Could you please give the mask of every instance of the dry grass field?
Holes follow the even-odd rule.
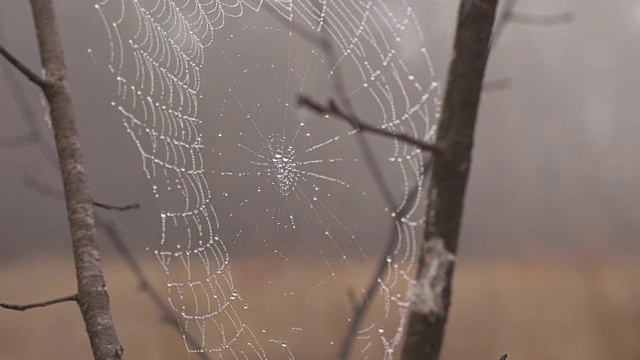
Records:
[[[610,258],[593,260],[510,260],[463,263],[459,266],[456,279],[453,309],[443,360],[494,360],[507,351],[514,360],[598,360],[602,359],[631,360],[640,359],[640,272],[634,261],[622,261]],[[23,313],[0,311],[0,360],[41,359],[89,359],[90,354],[78,311],[73,304],[67,303],[44,309],[36,309]],[[315,292],[313,298],[286,308],[276,306],[282,295],[262,285],[261,278],[269,265],[254,260],[250,263],[235,264],[234,277],[247,298],[274,304],[268,316],[272,319],[284,319],[293,315],[302,323],[316,325],[305,329],[306,339],[315,339],[308,345],[293,339],[291,346],[302,360],[331,359],[337,347],[328,345],[330,338],[340,338],[349,304],[344,293],[333,291]],[[116,324],[128,359],[187,359],[181,340],[172,329],[160,322],[158,313],[143,294],[135,286],[135,281],[122,263],[115,259],[105,261]],[[0,264],[0,301],[24,303],[70,294],[74,290],[73,268],[68,259],[45,257]],[[282,274],[278,279],[294,287],[307,285],[295,283],[318,269],[313,266],[302,266],[299,271]],[[349,269],[349,276],[363,280],[367,275],[366,268]],[[142,264],[145,269],[160,270],[155,262]],[[161,286],[163,276],[159,273],[151,273]],[[286,358],[281,354],[271,354],[274,359]],[[258,322],[262,319],[248,319],[249,323]]]

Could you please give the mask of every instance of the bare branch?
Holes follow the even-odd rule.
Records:
[[[168,324],[179,333],[183,333],[179,321],[173,310],[169,307],[153,286],[130,250],[114,223],[103,218],[100,214],[96,213],[95,219],[96,225],[107,237],[130,270],[137,281],[139,289],[147,294],[151,301],[162,314],[162,320]],[[50,185],[31,177],[24,177],[23,182],[26,186],[39,193],[45,196],[57,199],[63,199],[62,192]],[[184,339],[190,346],[190,348],[199,350],[202,349],[200,342],[187,332],[183,334]],[[206,352],[197,352],[199,357],[203,360],[209,360],[210,358]]]
[[[511,87],[511,80],[508,78],[500,78],[502,79],[489,80],[484,82],[483,85],[482,91],[485,92],[492,92],[501,91],[507,89]]]
[[[575,15],[570,12],[566,12],[548,15],[538,15],[513,11],[518,0],[504,0],[500,14],[497,17],[495,23],[491,41],[491,48],[495,45],[502,34],[508,22],[531,26],[541,26],[548,27],[568,24],[573,22]]]
[[[338,359],[343,360],[347,359],[354,341],[368,308],[372,302],[379,284],[379,279],[387,268],[389,263],[388,259],[392,254],[397,242],[397,231],[396,222],[403,217],[404,210],[400,209],[396,215],[383,253],[376,269],[361,301],[357,302],[353,294],[349,291],[348,295],[353,309],[353,315],[339,349]],[[352,120],[357,120],[354,108],[347,93],[338,57],[331,43],[326,25],[322,28],[324,41],[320,42],[320,47],[326,57],[326,62],[333,74],[332,79],[333,89],[341,105],[345,107],[345,111],[340,110],[334,101],[330,102],[332,110],[338,110],[347,117],[341,117],[359,130],[364,129]],[[357,131],[355,135],[358,146],[377,186],[388,207],[393,210],[398,207],[370,146],[362,131]],[[307,97],[306,106],[319,113],[324,113],[324,107]],[[417,199],[419,184],[416,184],[416,188],[412,190],[407,203],[414,203]],[[428,161],[423,170],[422,179],[424,179],[424,172],[431,168]],[[292,27],[292,31],[296,32],[299,27]],[[305,103],[303,95],[299,98]],[[303,38],[310,38],[301,34]],[[314,39],[315,44],[319,42]]]
[[[168,307],[159,293],[155,290],[128,248],[115,224],[105,219],[99,212],[95,214],[96,227],[106,234],[107,239],[110,240],[116,250],[123,258],[137,280],[139,288],[148,295],[152,302],[162,314],[162,321],[167,323],[178,333],[182,332],[178,319],[172,309]],[[6,139],[8,146],[12,143],[24,142],[24,146],[33,145],[37,146],[41,155],[57,170],[55,156],[42,136],[39,125],[26,97],[21,91],[16,79],[10,72],[5,75],[14,89],[12,93],[22,112],[25,120],[31,129],[28,135],[20,137]],[[30,176],[26,176],[22,179],[24,185],[45,196],[60,200],[64,200],[63,192]],[[94,206],[124,211],[139,208],[139,203],[125,206],[115,206],[94,202]],[[201,349],[201,343],[188,332],[182,336],[192,349]],[[198,357],[202,360],[210,360],[209,355],[205,352],[198,352]],[[0,31],[0,41],[3,35]]]
[[[14,149],[23,147],[33,145],[35,138],[36,134],[32,132],[23,135],[12,137],[8,137],[0,136],[0,148],[7,149]]]
[[[443,149],[434,144],[430,144],[406,134],[393,132],[382,128],[369,125],[363,122],[355,116],[346,113],[331,99],[327,105],[322,105],[306,95],[301,94],[298,98],[298,105],[309,109],[321,115],[332,115],[349,123],[355,130],[367,132],[385,137],[392,138],[417,147],[424,151],[428,151],[438,155],[444,155]]]
[[[105,204],[105,203],[98,202],[94,200],[93,203],[94,206],[100,208],[107,210],[118,211],[127,211],[136,209],[140,208],[140,204],[139,203],[135,203],[127,205],[121,205],[121,206]]]
[[[343,339],[339,352],[338,359],[343,360],[348,359],[354,340],[369,307],[373,301],[375,293],[379,286],[379,280],[389,266],[391,257],[397,241],[397,229],[395,221],[391,227],[386,246],[374,272],[367,286],[363,297],[354,309],[353,315]],[[417,200],[417,196],[420,184],[418,182],[410,192],[408,198],[410,201],[406,203],[404,207],[395,214],[396,221],[403,218],[412,207]],[[428,171],[430,168],[430,161],[423,170]]]
[[[179,321],[175,313],[166,303],[160,295],[155,289],[133,255],[114,223],[106,220],[99,216],[96,216],[96,225],[107,235],[115,249],[125,262],[138,282],[138,286],[140,290],[147,294],[147,295],[156,308],[161,312],[163,321],[170,325],[177,333],[182,333]],[[202,350],[201,343],[190,332],[184,332],[183,337],[191,349]],[[197,351],[198,357],[202,360],[209,360],[210,358],[206,352],[201,351]]]
[[[27,187],[43,195],[51,198],[63,200],[65,195],[60,191],[54,187],[38,180],[34,177],[30,176],[26,176],[22,178],[22,183]],[[102,208],[106,210],[121,211],[127,211],[137,209],[141,206],[137,203],[120,206],[106,204],[93,201],[93,205],[96,207]]]
[[[49,104],[50,115],[56,146],[60,171],[62,177],[76,272],[78,304],[84,321],[95,360],[114,360],[121,359],[124,351],[118,339],[110,310],[109,298],[100,260],[100,255],[96,240],[94,210],[82,157],[81,146],[67,78],[67,69],[64,58],[64,51],[57,21],[53,0],[30,0],[42,64],[49,85],[42,87],[46,99]]]
[[[501,7],[501,11],[496,18],[490,43],[490,47],[493,48],[503,33],[515,6],[518,0],[504,0]]]
[[[483,81],[489,54],[493,26],[496,14],[497,0],[465,0],[460,2],[454,45],[454,52],[449,69],[442,113],[436,136],[436,142],[447,146],[447,160],[434,156],[427,193],[428,198],[422,252],[418,260],[418,283],[423,280],[422,286],[430,291],[423,292],[425,303],[437,311],[424,311],[418,307],[410,309],[401,360],[438,360],[444,339],[444,331],[448,316],[455,262],[450,261],[457,251],[466,189],[470,171],[474,135]]]
[[[40,307],[44,307],[65,302],[72,302],[70,301],[77,302],[78,300],[78,295],[76,294],[71,295],[46,301],[25,305],[8,304],[4,303],[0,303],[0,307],[6,309],[18,311],[24,311],[35,308]]]
[[[559,14],[543,15],[531,14],[525,13],[511,12],[511,13],[508,19],[511,22],[524,25],[533,26],[541,26],[548,27],[561,25],[565,25],[573,22],[574,18],[574,14],[570,12],[558,13]]]
[[[36,74],[14,56],[5,48],[0,44],[0,54],[11,64],[29,80],[42,89],[43,89],[50,85],[48,81],[41,77]]]

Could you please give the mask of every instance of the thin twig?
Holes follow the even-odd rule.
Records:
[[[76,294],[71,295],[46,301],[26,305],[8,304],[4,303],[0,303],[0,307],[6,309],[18,311],[24,311],[35,308],[40,307],[44,307],[65,302],[72,302],[70,301],[77,302],[78,300],[78,295]]]
[[[32,82],[38,86],[42,89],[46,88],[50,83],[45,79],[39,76],[32,71],[5,48],[0,44],[0,54],[12,65]]]
[[[508,23],[514,8],[518,0],[504,0],[500,12],[497,16],[494,26],[490,43],[490,48],[493,48],[503,33],[507,24]]]
[[[541,26],[548,27],[561,25],[565,25],[573,22],[574,18],[574,14],[570,12],[566,12],[562,13],[547,15],[532,14],[524,13],[513,12],[510,14],[509,21],[511,22],[523,25],[534,26]]]
[[[418,191],[421,183],[417,182],[411,190],[408,196],[409,202],[393,216],[395,220],[391,227],[385,248],[374,272],[371,277],[363,297],[354,309],[353,316],[342,342],[339,352],[338,359],[343,360],[348,359],[353,342],[359,329],[369,307],[372,302],[379,285],[380,279],[388,267],[390,262],[388,260],[393,253],[397,241],[398,231],[396,223],[404,217],[413,206],[417,199]],[[430,168],[430,162],[429,160],[423,169],[426,173]],[[426,174],[422,173],[421,178],[426,179]]]
[[[518,0],[504,0],[501,10],[498,16],[497,16],[491,40],[491,48],[495,45],[502,34],[505,28],[508,23],[515,23],[530,26],[541,26],[548,27],[552,26],[565,25],[573,22],[575,15],[570,12],[565,12],[547,15],[542,15],[519,12],[513,11]]]
[[[93,203],[95,207],[101,208],[106,210],[119,211],[125,211],[132,210],[140,208],[140,204],[138,203],[134,203],[132,204],[119,206],[106,204],[101,202],[98,202],[94,200]]]
[[[393,222],[383,254],[379,258],[377,269],[366,289],[363,298],[353,308],[352,321],[348,324],[346,333],[342,339],[338,354],[338,360],[347,360],[356,337],[357,332],[375,295],[379,285],[379,278],[386,269],[388,265],[387,257],[391,255],[397,242],[396,221]],[[375,183],[389,209],[396,209],[397,206],[393,195],[368,141],[363,132],[358,131],[355,135],[356,142]],[[338,55],[333,46],[327,46],[321,49],[325,57],[328,70],[332,71],[332,83],[334,92],[341,104],[345,107],[348,114],[355,118],[356,111],[348,94]],[[322,28],[322,32],[327,44],[331,44],[327,23]]]
[[[177,333],[182,333],[178,319],[172,309],[168,307],[162,298],[149,281],[127,246],[115,224],[105,219],[99,212],[95,214],[96,227],[102,231],[111,242],[116,250],[123,258],[137,280],[139,288],[148,295],[152,302],[162,314],[162,321],[168,323]],[[56,158],[41,132],[40,125],[36,119],[36,115],[32,110],[18,80],[14,77],[12,72],[6,72],[5,76],[13,90],[12,94],[19,106],[23,116],[30,129],[29,133],[30,143],[25,140],[20,146],[36,145],[41,155],[51,166],[54,171],[58,171]],[[62,192],[54,187],[27,175],[22,179],[25,186],[45,196],[60,200],[64,199]],[[135,204],[123,206],[113,206],[93,201],[94,206],[114,210],[124,211],[138,208],[140,204]],[[192,349],[200,350],[202,345],[189,333],[183,333],[184,339]],[[205,352],[198,352],[198,357],[202,360],[210,360],[209,355]],[[5,139],[9,143],[18,141],[19,137]],[[3,34],[0,27],[0,41],[3,41]]]
[[[22,81],[15,76],[17,74],[4,63],[0,65],[0,69],[4,76],[11,91],[11,96],[14,98],[19,110],[22,114],[23,120],[27,123],[29,130],[27,134],[31,138],[32,144],[36,146],[47,163],[55,172],[59,174],[58,164],[56,155],[51,149],[41,129],[41,123],[38,118],[38,114],[34,111],[22,86]],[[17,137],[3,139],[7,149],[11,143],[15,145],[13,149],[29,145],[25,139],[22,141],[16,141],[22,138],[26,138],[26,136],[15,136]],[[5,42],[4,34],[0,25],[0,43]]]
[[[490,92],[501,91],[507,89],[511,87],[511,80],[508,78],[500,78],[502,79],[497,79],[485,81],[483,84],[482,92]]]
[[[344,111],[331,99],[327,105],[322,105],[306,95],[301,94],[298,98],[298,105],[309,109],[321,115],[332,115],[349,123],[355,130],[367,132],[385,137],[392,138],[416,147],[424,151],[428,151],[438,155],[444,155],[444,150],[436,144],[430,144],[404,133],[398,133],[381,128],[366,124],[355,116],[348,114]]]
[[[63,193],[54,187],[38,180],[34,177],[30,176],[23,176],[22,181],[23,185],[39,193],[48,197],[57,199],[61,200],[65,199]],[[137,203],[127,205],[119,206],[106,204],[93,201],[93,206],[108,210],[117,211],[125,211],[137,209],[141,206]]]
[[[179,320],[172,309],[168,306],[159,293],[152,285],[148,278],[136,260],[134,255],[125,242],[115,224],[96,213],[96,227],[100,229],[106,236],[110,240],[116,251],[121,257],[129,268],[137,282],[140,290],[146,293],[152,302],[161,313],[162,321],[167,323],[179,333],[183,336],[185,341],[189,344],[190,348],[196,351],[201,360],[210,360],[209,355],[205,352],[197,350],[202,350],[200,343],[194,336],[187,332],[183,332],[180,326]],[[42,195],[57,199],[63,199],[62,192],[54,187],[31,177],[25,177],[22,182],[28,187]]]
[[[15,149],[23,147],[32,145],[34,142],[35,133],[34,135],[32,132],[26,134],[13,137],[0,136],[0,148],[5,149]]]
[[[366,288],[364,295],[360,302],[352,303],[353,315],[341,344],[338,357],[341,360],[347,359],[359,328],[379,286],[379,279],[387,268],[389,263],[387,260],[392,254],[397,242],[397,221],[403,217],[404,210],[400,209],[396,215],[385,248],[370,282]],[[336,64],[332,71],[333,88],[338,100],[346,110],[341,110],[335,101],[331,101],[329,110],[339,112],[341,118],[345,120],[358,130],[364,130],[364,127],[355,114],[355,110],[347,92],[337,54],[331,44],[326,24],[323,28],[323,37],[327,40],[322,43],[321,49],[325,56],[327,65]],[[371,146],[363,135],[364,131],[357,131],[355,135],[357,143],[374,181],[389,209],[397,209],[393,196],[373,153]],[[325,114],[325,108],[310,98],[301,95],[299,105],[304,105],[318,113]],[[418,183],[411,193],[408,203],[413,203],[417,196]],[[429,168],[428,163],[423,170],[423,175]],[[391,133],[393,138],[397,138],[397,134]],[[373,128],[379,131],[384,129]]]
[[[203,360],[210,360],[208,353],[204,352],[200,343],[192,334],[186,331],[182,331],[179,320],[174,311],[167,305],[165,301],[155,289],[142,269],[136,260],[133,254],[122,237],[119,231],[113,222],[104,220],[102,217],[96,217],[96,226],[100,228],[107,236],[111,241],[115,249],[125,262],[138,282],[139,289],[146,294],[162,315],[162,319],[172,327],[176,332],[181,333],[184,339],[189,345],[190,348],[196,351],[198,357]]]

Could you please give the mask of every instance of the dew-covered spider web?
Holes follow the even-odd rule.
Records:
[[[111,106],[138,148],[144,172],[162,209],[160,216],[161,237],[148,245],[166,274],[168,301],[178,315],[187,352],[207,352],[214,359],[309,359],[334,357],[373,268],[381,257],[391,228],[396,226],[395,249],[387,259],[388,269],[380,279],[376,298],[355,339],[353,359],[392,359],[399,345],[406,318],[408,287],[414,274],[418,242],[421,236],[424,202],[408,198],[415,186],[419,200],[424,198],[423,155],[414,148],[392,139],[368,138],[397,202],[394,208],[385,203],[356,141],[357,133],[346,124],[296,106],[298,92],[323,101],[335,96],[341,80],[354,111],[368,123],[430,141],[439,115],[439,87],[427,49],[428,40],[412,0],[264,0],[105,0],[95,5],[110,43],[102,57],[116,85]],[[404,217],[394,222],[394,214],[401,211]]]

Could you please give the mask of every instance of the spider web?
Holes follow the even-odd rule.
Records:
[[[295,108],[295,93],[307,93],[321,99],[333,96],[338,70],[345,74],[348,97],[363,118],[382,128],[430,141],[439,115],[439,88],[417,15],[407,0],[346,1],[328,0],[270,1],[228,0],[105,0],[95,5],[109,38],[108,65],[118,90],[112,105],[140,152],[143,169],[162,208],[160,216],[161,238],[151,247],[167,277],[168,301],[179,316],[187,352],[208,352],[222,359],[308,358],[302,348],[314,339],[303,335],[311,328],[293,316],[258,328],[256,319],[270,316],[260,299],[245,297],[241,284],[235,282],[231,269],[231,253],[241,255],[251,249],[264,252],[293,272],[298,260],[320,259],[321,269],[306,279],[306,289],[289,289],[285,281],[265,268],[263,282],[283,291],[281,307],[308,300],[323,289],[337,289],[343,285],[364,291],[364,284],[354,284],[348,273],[363,263],[377,262],[389,226],[396,226],[396,246],[385,274],[379,280],[379,295],[357,337],[355,347],[360,359],[393,359],[406,319],[407,289],[411,282],[425,203],[409,199],[410,189],[417,185],[417,197],[423,199],[423,155],[414,148],[390,139],[372,140],[373,149],[393,187],[399,205],[391,210],[381,198],[355,142],[356,132],[346,126]],[[330,42],[338,57],[333,62],[322,47],[298,33],[298,28]],[[186,333],[196,337],[200,345],[196,349],[188,343]],[[405,216],[394,224],[392,215],[401,210]]]

